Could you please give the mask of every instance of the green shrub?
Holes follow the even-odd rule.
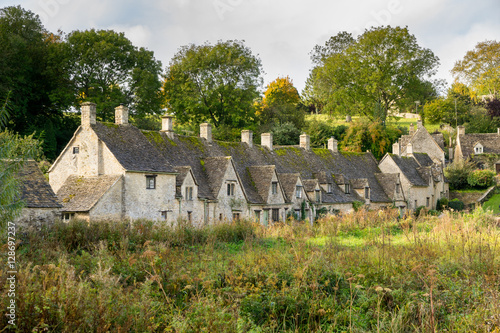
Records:
[[[415,215],[416,217],[420,216],[420,215],[422,212],[423,209],[424,213],[427,211],[425,206],[420,206],[418,207],[417,207],[415,211]]]
[[[447,167],[445,168],[444,172],[449,182],[450,189],[457,190],[464,189],[468,187],[469,185],[467,180],[469,175],[474,169],[475,165],[471,162],[467,160],[467,161],[461,159],[457,159]]]
[[[448,206],[449,208],[454,210],[457,211],[461,211],[464,209],[465,205],[463,202],[456,198],[450,201],[449,200]]]
[[[475,187],[484,188],[492,186],[494,184],[494,180],[495,174],[493,171],[489,170],[473,170],[468,176],[467,181],[468,183],[471,187]]]
[[[447,198],[442,198],[437,201],[436,208],[439,211],[441,211],[447,208],[448,208],[448,204],[449,202]]]

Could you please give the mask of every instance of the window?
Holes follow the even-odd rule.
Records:
[[[188,222],[192,222],[192,213],[193,212],[189,211],[187,213]]]
[[[429,207],[430,203],[430,199],[428,196],[426,199],[426,206]]]
[[[185,192],[186,192],[185,199],[189,201],[192,201],[193,199],[193,187],[186,187]]]
[[[167,218],[167,211],[161,211],[161,216],[162,220],[165,220],[166,222]]]
[[[418,203],[416,199],[414,203],[414,208],[417,208],[418,207]]]
[[[233,213],[233,220],[235,221],[240,219],[240,213]]]
[[[227,195],[230,196],[234,196],[235,185],[234,183],[230,183],[228,184],[227,185]]]
[[[260,210],[256,210],[254,211],[255,215],[255,220],[259,222],[260,222],[260,215],[261,211]]]
[[[276,182],[272,182],[272,194],[277,194],[278,192],[278,183]]]
[[[369,187],[365,187],[365,199],[369,199],[370,197],[370,189]]]
[[[400,184],[396,184],[395,191],[398,195],[400,192]]]
[[[327,193],[332,193],[333,191],[333,185],[330,183],[328,183],[327,186]]]
[[[155,189],[156,187],[156,175],[146,175],[146,189]]]
[[[272,218],[273,222],[279,222],[280,218],[279,217],[279,209],[272,209]]]
[[[76,213],[63,213],[62,216],[63,221],[69,221],[73,219],[75,214]]]
[[[321,200],[320,190],[316,190],[315,192],[316,202],[320,202]]]
[[[297,185],[296,188],[296,198],[302,198],[302,186]]]
[[[479,144],[475,146],[474,150],[476,154],[482,154],[483,152],[483,147]]]
[[[296,218],[300,220],[302,217],[301,218],[301,213],[300,209],[296,209],[294,210]]]
[[[223,217],[223,215],[221,212],[219,215],[219,221],[222,221]]]
[[[345,184],[345,194],[349,194],[350,192],[350,184]]]
[[[73,154],[79,154],[79,146],[75,146],[74,148],[73,146]]]

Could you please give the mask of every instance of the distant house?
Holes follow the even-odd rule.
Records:
[[[456,159],[471,159],[475,161],[480,168],[490,168],[494,170],[498,173],[500,173],[500,128],[497,129],[497,133],[477,133],[465,134],[465,126],[458,126],[457,133],[456,145],[454,154]],[[486,156],[494,158],[493,159],[489,158],[482,158]],[[497,155],[496,157],[492,155]]]
[[[352,211],[353,202],[363,202],[372,210],[394,205],[393,193],[389,194],[379,180],[381,171],[372,153],[346,153],[337,151],[337,141],[333,138],[328,141],[328,149],[311,149],[309,135],[301,134],[299,146],[273,146],[272,133],[261,134],[261,145],[254,145],[252,131],[242,130],[241,142],[224,142],[213,140],[211,125],[205,123],[200,125],[200,138],[173,134],[171,116],[162,117],[162,131],[142,131],[128,123],[128,108],[121,106],[116,108],[114,124],[96,122],[96,104],[85,102],[82,106],[82,123],[68,144],[49,170],[50,184],[61,200],[63,217],[67,219],[78,217],[95,220],[102,219],[136,219],[165,220],[173,223],[181,219],[200,224],[244,218],[253,219],[263,224],[285,220],[290,214],[303,214],[302,218],[313,221],[318,211],[334,213]]]
[[[50,225],[56,220],[60,218],[62,205],[34,160],[29,160],[24,163],[22,170],[18,173],[18,178],[20,182],[21,192],[21,198],[25,204],[20,216],[14,222],[23,228],[29,228],[33,227],[38,229],[43,225]]]
[[[417,129],[415,130],[413,123],[410,126],[409,134],[401,136],[401,137],[393,146],[393,154],[405,156],[411,151],[413,153],[425,153],[435,162],[445,164],[445,154],[444,139],[442,133],[436,133],[430,134],[423,125],[420,119],[417,123]]]

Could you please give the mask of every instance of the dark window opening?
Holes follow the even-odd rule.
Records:
[[[190,211],[187,212],[187,217],[189,222],[192,222],[192,212]]]
[[[302,186],[298,186],[300,185],[296,186],[296,198],[302,198]]]
[[[273,222],[279,222],[280,218],[279,217],[279,209],[272,209],[272,218]]]
[[[193,200],[193,187],[186,187],[186,200],[191,201]]]
[[[79,148],[80,147],[77,146],[73,147],[73,154],[79,154]]]
[[[345,184],[345,193],[348,194],[350,193],[350,184]]]
[[[230,196],[234,196],[235,186],[235,184],[231,183],[229,184],[227,184],[227,195]]]
[[[272,182],[272,193],[273,195],[278,193],[278,183],[276,182]]]
[[[146,189],[155,189],[156,187],[156,175],[147,175],[146,178]]]
[[[365,199],[369,199],[370,197],[370,189],[369,187],[365,187]]]
[[[240,218],[240,213],[233,213],[233,220],[239,220]]]

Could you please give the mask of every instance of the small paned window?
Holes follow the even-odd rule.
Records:
[[[146,189],[155,189],[156,187],[156,176],[154,175],[147,175],[146,178]]]
[[[227,184],[227,195],[230,196],[234,196],[235,186],[235,184],[234,183],[231,183]]]
[[[400,184],[396,184],[395,190],[398,195],[400,192]]]
[[[240,219],[240,213],[233,213],[233,220],[235,220],[235,221]]]
[[[278,192],[278,183],[276,182],[272,182],[272,194],[277,194]]]
[[[296,188],[296,198],[302,198],[302,186],[297,185]]]
[[[370,189],[369,187],[365,187],[365,199],[369,199],[370,197]]]
[[[161,219],[165,221],[167,220],[167,211],[161,211]]]
[[[321,200],[320,192],[321,191],[317,190],[315,191],[316,201],[316,202],[320,202]]]
[[[279,209],[276,208],[275,210],[273,207],[272,212],[272,218],[273,222],[279,222]]]
[[[187,213],[188,222],[192,222],[192,213],[193,212],[189,211]]]
[[[193,187],[186,187],[186,191],[185,189],[186,195],[186,200],[191,201],[193,200]]]
[[[73,154],[79,154],[79,146],[75,146],[74,148],[73,146]]]
[[[260,217],[261,213],[260,215],[261,211],[259,210],[255,210],[254,213],[255,213],[255,217],[256,221],[260,222]]]
[[[330,183],[328,183],[327,186],[327,193],[332,193],[333,191],[333,185]]]
[[[429,207],[430,203],[430,199],[428,196],[426,199],[426,206]]]
[[[349,194],[350,192],[350,184],[345,184],[345,194]]]

